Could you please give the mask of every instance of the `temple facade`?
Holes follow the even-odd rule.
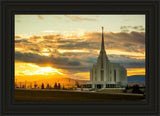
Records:
[[[100,53],[96,64],[93,64],[93,66],[90,70],[90,81],[84,86],[87,86],[89,88],[93,88],[93,89],[97,88],[101,89],[102,88],[123,88],[127,86],[127,72],[125,68],[121,64],[110,62],[108,58],[105,50],[104,39],[103,30],[103,26],[102,29],[102,40]]]

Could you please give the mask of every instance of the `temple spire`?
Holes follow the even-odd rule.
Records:
[[[101,46],[101,50],[105,50],[104,41],[103,28],[102,26],[102,41]]]

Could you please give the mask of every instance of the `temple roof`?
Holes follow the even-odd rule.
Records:
[[[102,26],[102,41],[101,46],[101,50],[105,50],[104,41],[103,28]]]
[[[106,54],[104,42],[104,33],[103,32],[104,28],[102,26],[102,36],[101,49],[100,53],[99,58],[103,60],[104,59],[108,60],[108,58]]]

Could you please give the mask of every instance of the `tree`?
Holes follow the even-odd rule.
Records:
[[[125,90],[128,90],[129,89],[128,84],[125,88]]]
[[[128,84],[125,88],[126,89],[122,91],[124,92],[127,92],[128,88],[129,90]]]
[[[22,88],[25,88],[25,85],[23,85]]]
[[[35,89],[37,86],[36,82],[34,85]]]
[[[66,89],[64,87],[64,84],[62,89]]]
[[[75,84],[79,89],[80,85],[78,81],[77,80]]]
[[[48,83],[46,87],[48,90],[50,87]]]
[[[133,88],[132,93],[134,93],[143,94],[143,93],[140,89],[139,85],[134,85]]]
[[[60,89],[61,87],[60,83],[58,83],[58,87],[56,88]]]
[[[55,82],[54,88],[57,89],[57,83]]]
[[[44,84],[42,82],[41,89],[44,89]]]

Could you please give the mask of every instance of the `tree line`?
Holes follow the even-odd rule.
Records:
[[[59,89],[63,88],[64,90],[64,84],[62,87],[60,83],[55,82],[54,86],[52,87],[51,85],[47,84],[46,89],[50,89],[54,88],[55,89]],[[41,89],[45,89],[44,83],[41,84]],[[35,89],[37,86],[37,84],[35,84],[34,87]]]
[[[26,83],[24,84],[23,85],[20,81],[20,86],[18,87],[18,84],[15,83],[16,88],[34,88],[37,89],[35,88],[44,89],[65,89],[64,84],[63,86],[59,83],[55,82],[55,84],[53,85],[51,85],[48,83],[45,88],[45,84],[43,82],[39,87],[38,85],[35,81],[33,86],[31,82],[30,85],[26,87]],[[75,83],[75,86],[79,88],[80,86],[81,88],[81,86],[77,80]]]

